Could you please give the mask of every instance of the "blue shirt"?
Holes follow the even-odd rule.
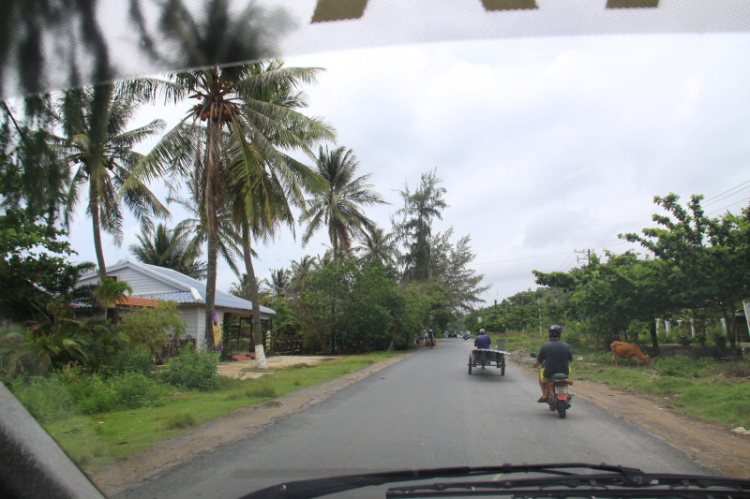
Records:
[[[491,344],[491,340],[489,336],[485,334],[480,334],[475,340],[475,347],[479,349],[489,349]]]

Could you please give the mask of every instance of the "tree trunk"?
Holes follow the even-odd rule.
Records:
[[[214,342],[212,313],[215,308],[215,294],[217,274],[218,240],[217,234],[209,232],[208,237],[207,260],[207,272],[206,295],[205,303],[206,307],[205,325],[206,329],[205,334],[206,346],[209,351],[214,351],[216,346]]]
[[[246,269],[246,275],[251,294],[252,306],[252,332],[255,348],[255,356],[257,367],[264,369],[268,367],[264,349],[263,332],[261,326],[261,320],[259,294],[258,283],[256,278],[252,261],[251,251],[250,232],[249,225],[246,220],[243,224],[242,233],[243,253]]]
[[[650,334],[652,342],[652,346],[654,349],[654,356],[658,356],[660,352],[659,347],[657,333],[656,321],[652,319],[650,327]]]
[[[218,345],[214,345],[212,313],[215,309],[215,297],[217,273],[218,245],[219,230],[217,212],[222,204],[221,185],[222,177],[221,154],[221,128],[219,123],[213,120],[208,120],[208,131],[205,169],[205,186],[203,206],[205,210],[208,237],[207,260],[206,309],[206,343],[209,350],[214,350]]]
[[[99,277],[101,282],[104,282],[107,278],[106,268],[101,237],[100,218],[98,196],[98,189],[94,180],[95,179],[90,179],[91,184],[90,189],[90,201],[89,208],[91,213],[95,248],[97,260]]]

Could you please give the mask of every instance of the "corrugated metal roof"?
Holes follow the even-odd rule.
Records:
[[[147,298],[157,299],[167,301],[171,301],[181,303],[193,304],[197,303],[193,296],[188,292],[172,292],[168,293],[142,293],[138,295]]]
[[[145,263],[129,261],[121,261],[107,269],[115,274],[120,267],[130,267],[141,271],[157,279],[169,281],[185,291],[159,293],[138,293],[137,296],[171,301],[184,304],[204,304],[206,296],[206,284],[174,270]],[[217,307],[251,311],[253,303],[217,289],[215,296],[215,303]],[[275,315],[275,311],[261,305],[260,309],[263,314]]]

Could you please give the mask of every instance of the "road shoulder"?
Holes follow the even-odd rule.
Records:
[[[115,464],[100,472],[88,474],[94,484],[108,497],[125,491],[145,482],[159,477],[169,470],[202,454],[214,451],[220,446],[246,438],[273,424],[279,419],[321,402],[342,389],[383,369],[415,354],[418,350],[378,362],[341,377],[289,393],[269,401],[239,409],[229,414],[216,418],[190,430],[175,438],[163,441],[147,450]]]
[[[638,393],[623,391],[604,384],[575,379],[571,391],[576,397],[580,397],[608,412],[638,426],[653,435],[666,441],[691,456],[694,461],[705,467],[736,478],[750,478],[750,437],[733,433],[726,428],[700,421],[674,412],[664,405],[668,401]],[[536,377],[536,371],[519,362],[512,362],[514,366],[529,376]]]

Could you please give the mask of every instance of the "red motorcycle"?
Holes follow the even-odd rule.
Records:
[[[566,416],[566,412],[571,406],[571,400],[573,395],[569,392],[569,386],[573,384],[573,381],[568,379],[568,375],[564,373],[557,373],[550,376],[550,381],[546,383],[547,402],[551,411],[557,411],[559,418],[564,419]],[[537,358],[536,354],[531,354],[531,358]]]

